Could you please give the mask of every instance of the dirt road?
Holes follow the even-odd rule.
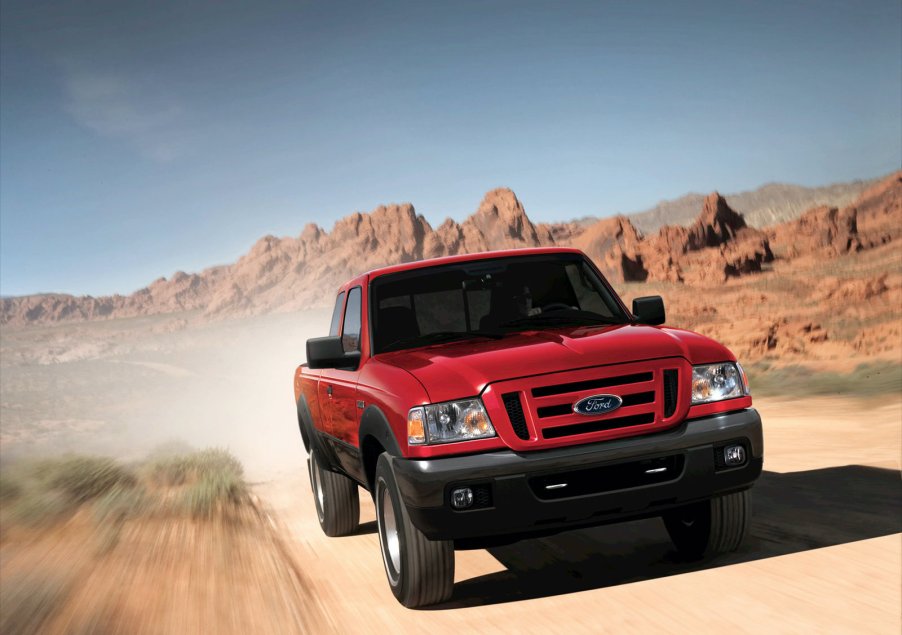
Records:
[[[705,566],[677,562],[659,520],[573,532],[496,549],[457,552],[457,584],[451,602],[429,610],[407,611],[394,600],[385,581],[369,497],[361,492],[364,525],[358,536],[328,540],[315,519],[291,395],[291,375],[303,352],[305,338],[323,333],[328,314],[277,315],[188,329],[172,318],[83,323],[75,326],[4,330],[0,342],[0,453],[2,457],[75,451],[139,460],[160,443],[174,438],[198,447],[226,446],[240,458],[276,525],[279,562],[298,574],[297,606],[305,618],[299,622],[317,632],[372,633],[514,632],[518,633],[679,632],[878,632],[898,634],[902,629],[902,483],[900,479],[902,399],[878,405],[856,400],[808,399],[795,401],[755,400],[765,422],[766,472],[754,491],[755,519],[751,536],[740,552]],[[298,624],[279,619],[273,604],[293,596],[278,576],[256,576],[250,593],[246,581],[229,588],[215,569],[196,569],[189,578],[200,589],[212,575],[216,592],[232,610],[222,616],[220,632],[247,632],[239,616],[261,616],[253,622],[261,632],[293,632]],[[164,632],[167,622],[151,610],[165,602],[167,587],[159,584],[160,594],[148,601],[144,632]],[[190,611],[210,609],[183,597]],[[245,567],[232,552],[224,564]],[[197,631],[208,632],[211,622],[202,623]],[[268,559],[272,550],[253,548]],[[149,586],[134,593],[139,599]]]
[[[798,401],[761,401],[756,404],[765,420],[766,470],[754,491],[755,517],[750,538],[738,553],[704,565],[677,562],[660,520],[650,520],[578,531],[489,550],[458,551],[455,594],[447,604],[419,611],[403,609],[389,592],[381,562],[371,499],[361,490],[362,526],[357,536],[333,539],[324,536],[317,523],[303,466],[258,486],[307,582],[317,608],[317,630],[324,632],[494,633],[707,632],[800,633],[825,632],[899,633],[902,628],[902,483],[900,479],[902,404],[897,400],[864,410],[857,402],[823,399]]]

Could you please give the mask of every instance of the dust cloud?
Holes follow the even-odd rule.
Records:
[[[0,418],[2,425],[0,452],[3,459],[72,452],[109,455],[126,461],[141,459],[163,444],[226,448],[243,462],[250,479],[261,479],[286,470],[303,469],[305,456],[298,432],[292,385],[294,368],[305,359],[305,339],[327,333],[329,318],[327,311],[310,311],[212,323],[197,322],[197,316],[166,316],[17,329],[4,328],[0,336]]]

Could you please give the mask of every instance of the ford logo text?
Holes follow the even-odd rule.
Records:
[[[619,408],[622,404],[622,398],[616,395],[603,394],[586,397],[576,402],[573,407],[573,411],[578,414],[585,415],[600,415],[609,413]]]

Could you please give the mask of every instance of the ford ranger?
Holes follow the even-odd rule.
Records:
[[[751,512],[749,490],[762,471],[763,439],[760,417],[753,408],[746,375],[732,353],[721,344],[693,332],[665,326],[664,302],[658,296],[636,298],[629,311],[590,259],[575,249],[547,248],[511,250],[406,263],[362,274],[338,289],[329,334],[306,342],[307,361],[295,372],[294,387],[300,433],[305,446],[316,513],[325,535],[354,534],[360,522],[358,485],[373,495],[384,568],[393,594],[408,608],[444,602],[453,594],[454,549],[477,548],[589,526],[660,516],[678,553],[691,560],[737,549],[747,532]]]

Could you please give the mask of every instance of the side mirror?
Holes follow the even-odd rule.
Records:
[[[653,325],[659,325],[665,323],[665,310],[663,300],[660,296],[646,296],[633,299],[632,312],[635,316],[637,321],[642,324]]]
[[[328,336],[308,339],[306,343],[307,361],[308,367],[312,369],[356,369],[360,361],[360,351],[344,352],[341,337],[337,336]]]

